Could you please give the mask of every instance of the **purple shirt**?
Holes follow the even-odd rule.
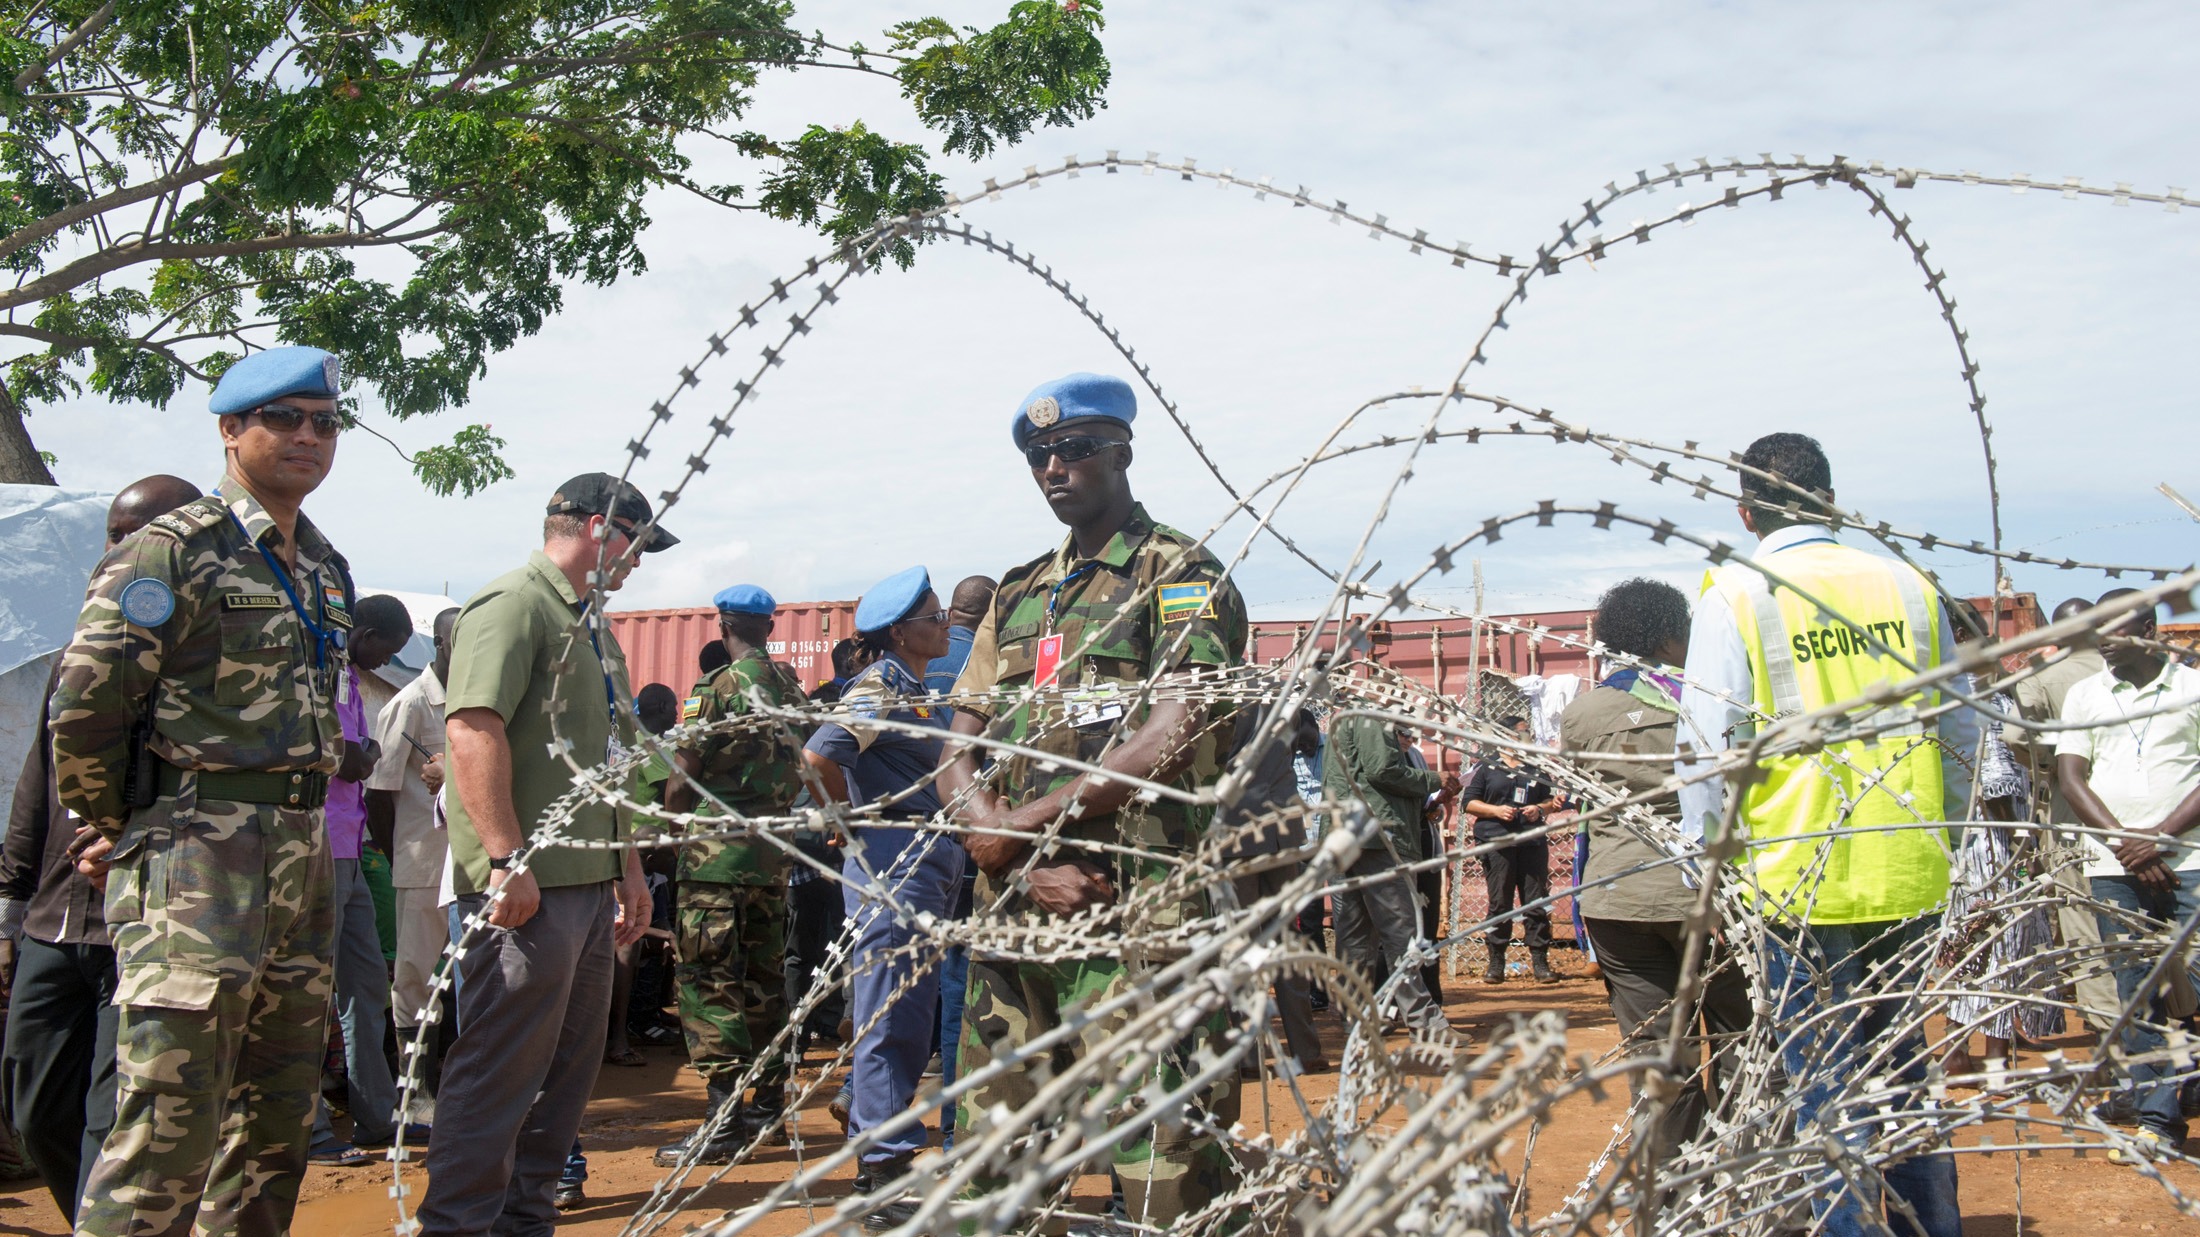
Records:
[[[360,860],[365,825],[364,788],[360,782],[331,779],[325,809],[326,826],[334,860]],[[364,744],[366,738],[365,710],[356,669],[347,665],[347,690],[340,694],[337,708],[343,739]]]

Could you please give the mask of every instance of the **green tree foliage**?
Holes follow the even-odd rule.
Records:
[[[0,296],[0,477],[36,465],[18,410],[83,392],[161,406],[259,346],[305,342],[342,353],[354,387],[400,421],[461,406],[492,355],[540,329],[572,280],[602,285],[642,269],[649,194],[665,188],[812,226],[844,244],[882,220],[939,205],[945,197],[925,146],[892,141],[859,122],[777,137],[738,128],[766,71],[841,70],[890,77],[942,150],[979,157],[1044,125],[1067,125],[1096,113],[1109,79],[1097,2],[1023,0],[985,31],[926,18],[894,25],[880,50],[796,31],[792,5],[762,0],[314,0],[0,0],[0,268],[11,280]],[[411,457],[431,490],[470,493],[509,474],[485,425]],[[759,188],[695,182],[689,153],[703,137],[725,142],[755,165]],[[864,259],[910,264],[915,237],[874,249]]]

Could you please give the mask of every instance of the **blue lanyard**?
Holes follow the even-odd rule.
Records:
[[[615,737],[618,723],[617,698],[612,678],[608,671],[608,664],[604,659],[598,635],[588,607],[584,606],[581,616],[582,621],[587,630],[593,651],[597,657],[606,695],[608,717]]]
[[[290,573],[265,545],[252,537],[232,508],[226,508],[234,524],[258,550],[278,582],[299,620],[313,638],[316,670],[325,668],[325,651],[330,646],[341,647],[340,637],[308,615],[293,585]],[[317,595],[319,612],[325,624],[325,596]],[[317,591],[319,587],[318,569],[312,575]]]
[[[1060,594],[1069,584],[1096,570],[1099,564],[1095,561],[1088,561],[1067,574],[1050,592],[1046,612],[1046,632],[1051,635],[1055,624],[1056,608]]]

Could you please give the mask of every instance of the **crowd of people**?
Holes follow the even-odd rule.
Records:
[[[770,655],[777,601],[754,582],[723,588],[694,683],[635,685],[599,605],[649,556],[678,546],[640,491],[601,472],[573,477],[546,502],[541,549],[451,611],[415,617],[393,596],[357,596],[344,560],[300,509],[329,470],[342,426],[335,357],[287,347],[232,366],[213,393],[227,467],[214,496],[167,476],[125,488],[8,824],[0,912],[17,954],[0,1089],[53,1198],[82,1234],[287,1231],[308,1164],[355,1164],[397,1140],[426,1145],[427,1188],[416,1215],[426,1234],[541,1233],[586,1196],[581,1120],[602,1066],[639,1063],[632,1042],[683,1041],[710,1114],[656,1162],[713,1165],[787,1138],[791,1073],[813,1043],[844,1043],[850,1066],[830,1110],[863,1146],[855,1184],[874,1232],[909,1222],[914,1158],[934,1140],[982,1139],[1111,1028],[1096,1018],[1047,1055],[1019,1049],[1154,977],[1156,961],[1117,947],[1133,929],[1172,928],[1276,896],[1300,868],[1259,862],[1221,890],[1168,884],[1173,862],[1223,831],[1227,859],[1308,854],[1331,830],[1354,830],[1347,868],[1289,926],[1382,992],[1389,1025],[1429,1035],[1451,1030],[1431,943],[1446,936],[1440,858],[1471,852],[1486,884],[1485,983],[1506,984],[1517,921],[1533,981],[1554,983],[1550,838],[1571,812],[1587,810],[1573,886],[1579,929],[1630,1053],[1652,1054],[1679,1017],[1688,1034],[1651,1144],[1665,1156],[1694,1136],[1753,1012],[1733,940],[1697,933],[1724,863],[1765,919],[1762,968],[1803,1123],[1875,1052],[1920,1080],[1933,1060],[1966,1073],[1973,1029],[1996,1058],[2061,1031],[2066,1007],[2140,1054],[2192,1010],[2190,986],[2148,991],[2150,932],[2200,907],[2200,851],[2179,840],[2200,818],[2200,674],[2166,652],[2142,610],[2091,642],[2041,650],[2020,674],[1948,688],[1993,707],[1940,709],[1941,687],[1912,693],[1925,720],[1756,759],[1738,793],[1700,769],[1768,726],[1952,661],[1980,619],[1906,563],[1843,545],[1831,529],[1832,468],[1812,439],[1769,434],[1740,457],[1750,560],[1716,567],[1699,598],[1643,578],[1607,590],[1596,615],[1608,673],[1564,710],[1555,752],[1513,716],[1460,768],[1430,768],[1409,721],[1353,709],[1282,716],[1135,689],[1247,659],[1246,605],[1213,553],[1149,515],[1130,490],[1135,396],[1121,380],[1081,373],[1039,386],[1017,406],[1011,439],[1067,538],[1023,564],[940,591],[920,564],[865,589],[829,682],[809,687]],[[1193,1214],[1229,1190],[1238,1071],[1189,1086],[1199,1056],[1266,1035],[1219,1014],[1158,1049],[1149,1084],[1190,1091],[1195,1119],[1138,1126],[1111,1154],[1115,1208],[1075,1230],[1098,1234]],[[1913,1155],[1875,1176],[1833,1178],[1814,1204],[1828,1233],[1960,1232],[1953,1157]],[[971,919],[1078,922],[1091,946],[1040,960],[929,946],[921,925]],[[1907,1002],[1876,964],[1933,938],[1959,1001],[1946,1053],[1928,1052]],[[1331,1070],[1313,1014],[1335,995],[1288,974],[1275,981],[1282,1077]],[[2143,1065],[2109,1105],[2146,1138],[2175,1147],[2188,1100],[2166,1066]],[[574,770],[625,755],[647,732],[667,738],[628,789],[648,813],[570,794]],[[831,804],[858,811],[856,828],[760,835],[741,823]],[[2063,977],[2045,957],[2056,935],[2075,945],[2133,941],[2107,972]],[[394,694],[379,676],[420,618],[434,630],[434,663]],[[2108,909],[2025,909],[2010,890],[2035,876]],[[395,1078],[418,1065],[433,1121],[400,1128]],[[926,1078],[969,1074],[960,1104],[927,1110]],[[1245,778],[1216,809],[1196,797],[1242,754]],[[981,1200],[1007,1183],[1006,1162],[981,1165],[969,1193]],[[446,946],[464,939],[447,996],[436,996]],[[553,818],[563,845],[533,846]]]

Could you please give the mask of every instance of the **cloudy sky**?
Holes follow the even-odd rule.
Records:
[[[943,162],[954,190],[1073,154],[1190,155],[1492,253],[1530,254],[1599,185],[1669,161],[1773,151],[1929,168],[2200,188],[2200,9],[2174,4],[1168,4],[1120,0],[1109,6],[1110,107],[1076,130],[1047,130],[983,163]],[[1964,540],[1988,534],[1983,465],[1949,334],[1910,260],[1856,194],[1835,188],[1717,212],[1537,286],[1470,383],[1605,431],[1730,450],[1776,428],[1809,431],[1828,446],[1841,499],[1882,519]],[[912,271],[859,279],[773,372],[706,477],[666,520],[687,544],[649,561],[620,598],[624,607],[700,604],[726,583],[756,581],[786,600],[842,598],[915,561],[943,580],[1002,569],[1052,547],[1061,535],[1009,445],[1006,424],[1024,391],[1062,372],[1127,368],[1073,307],[1021,270],[973,248],[932,246]],[[1248,483],[1290,465],[1367,397],[1448,383],[1507,284],[1486,267],[1461,268],[1271,199],[1168,176],[1085,176],[968,207],[963,219],[1036,254],[1121,329],[1230,477]],[[1997,431],[2007,544],[2060,555],[2183,566],[2200,530],[2154,491],[2164,481],[2200,500],[2200,458],[2191,448],[2200,213],[1930,183],[1895,197],[1948,273]],[[470,500],[426,497],[388,447],[347,437],[335,476],[309,507],[371,586],[464,595],[526,554],[545,495],[569,474],[622,466],[623,446],[705,343],[822,245],[800,229],[666,195],[645,243],[652,269],[608,289],[572,288],[563,317],[494,361],[470,409],[389,431],[414,446],[481,420],[509,439],[518,478]],[[1714,535],[1739,536],[1730,507],[1699,502],[1580,447],[1498,440],[1431,447],[1368,553],[1385,583],[1486,518],[1546,499],[1604,501]],[[84,403],[38,414],[31,427],[66,484],[109,489],[150,471],[217,474],[212,422],[195,396],[162,413]],[[1516,531],[1481,554],[1493,610],[1590,605],[1602,586],[1633,573],[1690,581],[1702,568],[1687,552],[1578,526]],[[859,120],[904,137],[922,137],[888,82],[815,72],[768,80],[750,123],[776,134]],[[1277,519],[1320,559],[1344,561],[1400,459],[1379,451],[1319,470]],[[1226,495],[1151,405],[1139,424],[1137,490],[1158,519],[1199,532],[1227,512]],[[747,334],[686,398],[638,476],[652,493],[668,484],[764,341]],[[1240,573],[1257,616],[1310,614],[1327,591],[1316,572],[1263,543]],[[796,20],[845,40],[923,11],[990,24],[1006,0],[932,4],[806,3]],[[2017,583],[2054,599],[2105,587],[2099,577],[2019,569]],[[1724,184],[1635,200],[1618,223],[1712,197]],[[1420,423],[1426,405],[1374,413],[1347,442]],[[1976,560],[1939,555],[1957,585],[1984,592],[1992,573]],[[1438,602],[1467,605],[1462,572],[1433,590]]]

